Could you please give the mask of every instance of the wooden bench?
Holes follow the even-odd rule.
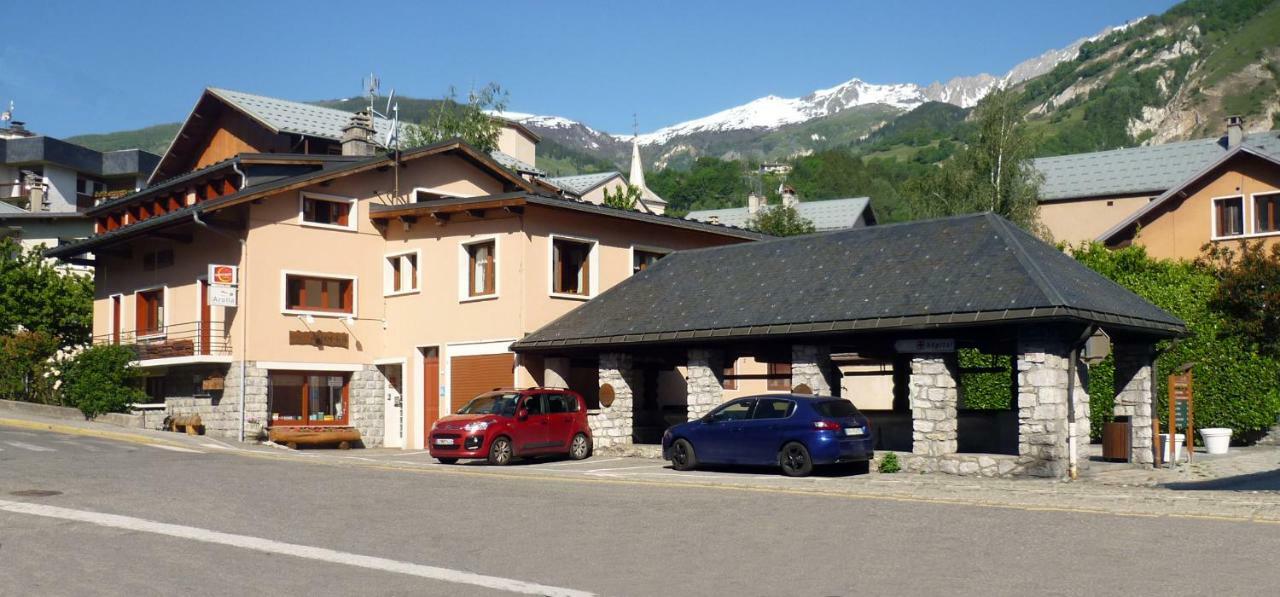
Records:
[[[178,432],[181,427],[187,435],[198,435],[203,434],[204,428],[202,421],[199,415],[188,415],[184,416],[174,416],[169,419],[169,430],[172,432]]]
[[[296,449],[300,446],[323,446],[336,445],[339,449],[348,450],[353,444],[361,441],[361,436],[358,430],[349,426],[276,426],[269,428],[268,433],[269,440],[276,443],[285,445],[291,449]]]

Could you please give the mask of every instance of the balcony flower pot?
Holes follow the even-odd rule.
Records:
[[[1230,440],[1232,435],[1232,429],[1228,428],[1204,428],[1199,430],[1207,450],[1208,454],[1224,454],[1228,453]]]

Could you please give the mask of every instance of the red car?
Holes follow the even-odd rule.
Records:
[[[460,459],[487,459],[491,464],[506,465],[515,458],[541,455],[564,454],[575,460],[586,459],[592,452],[591,432],[587,422],[585,403],[580,395],[570,390],[549,388],[532,388],[521,390],[495,390],[476,397],[455,414],[438,420],[433,424],[427,442],[430,455],[445,464],[454,464]]]

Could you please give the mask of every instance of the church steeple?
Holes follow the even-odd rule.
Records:
[[[638,133],[632,138],[632,156],[630,168],[629,184],[639,189],[641,194],[638,208],[643,211],[647,211],[656,214],[663,214],[668,203],[647,187],[644,177],[644,169],[638,143]],[[638,126],[634,127],[638,132]]]

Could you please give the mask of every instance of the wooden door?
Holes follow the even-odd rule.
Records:
[[[423,378],[422,382],[423,394],[423,405],[424,427],[423,431],[424,443],[428,441],[427,437],[433,424],[439,417],[439,364],[438,349],[432,347],[420,349],[423,355]]]
[[[200,309],[199,332],[199,355],[206,355],[210,354],[211,335],[211,308],[209,304],[208,289],[208,280],[198,280]]]
[[[120,344],[121,329],[121,307],[122,297],[119,295],[113,295],[111,299],[112,344]]]

